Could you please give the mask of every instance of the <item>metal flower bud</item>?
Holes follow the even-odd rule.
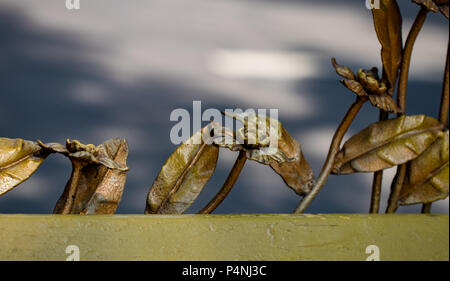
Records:
[[[386,81],[381,80],[383,81],[380,81],[378,91],[377,89],[377,94],[381,95],[385,94],[387,90],[387,86],[385,82]]]
[[[402,112],[402,109],[398,107],[395,101],[388,92],[387,81],[378,77],[378,68],[373,67],[369,70],[359,69],[355,77],[349,68],[337,64],[335,59],[333,57],[331,61],[336,70],[337,74],[348,79],[341,80],[341,83],[347,88],[362,98],[364,96],[368,97],[372,105],[385,111],[390,112],[398,113]]]
[[[368,71],[368,70],[359,69],[358,72],[358,80],[364,88],[366,90],[371,93],[378,93],[380,86],[377,76],[378,76],[376,72],[374,72],[374,68],[372,68],[372,69]]]
[[[235,113],[223,112],[223,114],[241,122],[244,126],[235,133],[226,128],[218,129],[219,134],[215,134],[214,139],[214,143],[219,146],[228,148],[232,150],[236,149],[245,151],[247,159],[255,161],[270,166],[276,173],[280,175],[285,183],[298,194],[303,196],[310,191],[314,182],[314,175],[312,170],[305,158],[302,152],[300,144],[293,138],[289,134],[279,121],[266,116],[260,115],[253,113]],[[235,139],[231,144],[219,139],[223,138],[231,140],[232,135]],[[276,141],[276,147],[271,146],[271,141]]]

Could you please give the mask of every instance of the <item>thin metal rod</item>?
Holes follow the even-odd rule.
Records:
[[[240,151],[238,156],[231,171],[222,187],[212,200],[202,209],[197,214],[209,214],[215,210],[221,203],[229,193],[233,187],[241,172],[247,159],[245,151]]]
[[[369,212],[372,213],[377,213],[379,212],[382,184],[383,174],[383,170],[374,173],[373,183],[372,188],[371,200]],[[385,120],[388,118],[388,112],[384,111],[385,110],[380,109],[380,114],[379,119],[380,121]]]
[[[404,164],[399,166],[398,165],[396,177],[394,179],[392,186],[387,208],[385,213],[395,213],[398,207],[398,199],[400,195],[401,189],[404,183],[405,178],[406,174],[407,166],[408,165]]]
[[[443,87],[442,91],[440,108],[439,115],[439,119],[442,124],[446,127],[448,126],[449,103],[449,49],[447,49],[446,65],[445,68]]]
[[[378,171],[374,173],[372,189],[371,200],[369,212],[375,214],[379,212],[380,203],[381,191],[382,185],[383,171]]]
[[[364,103],[368,100],[367,97],[357,97],[356,101],[350,107],[340,124],[333,137],[329,150],[326,161],[318,178],[315,185],[312,189],[303,199],[299,204],[293,213],[303,213],[320,191],[324,185],[333,167],[334,162],[336,154],[339,152],[340,145],[345,134],[356,116],[362,107]]]
[[[397,98],[398,105],[402,110],[402,112],[406,112],[406,98],[408,78],[411,57],[415,41],[427,17],[428,9],[422,6],[416,17],[414,22],[410,30],[404,47],[401,66],[400,67],[399,81],[398,85]],[[406,171],[406,164],[403,164],[398,167],[396,176],[392,185],[391,192],[386,213],[393,213],[397,208],[399,195],[405,179]],[[402,115],[401,112],[398,116]]]
[[[431,211],[432,203],[427,203],[422,205],[421,213],[430,213]]]
[[[422,7],[418,13],[414,22],[410,30],[404,47],[400,69],[398,88],[397,94],[398,106],[403,110],[401,111],[406,112],[406,96],[408,79],[410,63],[414,44],[419,33],[426,19],[428,11],[426,7]]]

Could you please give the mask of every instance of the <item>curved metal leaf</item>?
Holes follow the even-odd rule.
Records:
[[[276,162],[275,161],[270,164],[271,168],[281,176],[286,184],[295,191],[298,195],[304,195],[310,192],[314,184],[314,174],[312,169],[306,160],[302,152],[300,144],[294,139],[290,135],[282,126],[281,129],[281,138],[279,138],[278,148],[288,157],[296,160],[292,161]]]
[[[99,153],[101,146],[96,146],[92,144],[88,144],[86,145],[81,143],[77,140],[70,141],[68,138],[65,146],[61,144],[57,143],[49,143],[45,144],[41,141],[37,139],[37,142],[41,147],[49,152],[54,153],[60,153],[72,159],[77,159],[89,163],[93,163],[100,164],[108,168],[124,172],[128,170],[128,167],[119,164],[110,158],[107,154]]]
[[[13,189],[13,188],[29,178],[41,164],[49,154],[42,151],[41,147],[34,142],[21,139],[0,138],[0,196]]]
[[[339,65],[334,57],[331,59],[332,64],[335,69],[337,74],[349,80],[354,80],[356,79],[355,75],[348,66]]]
[[[97,176],[98,184],[96,184],[96,188],[94,193],[90,198],[85,209],[80,213],[85,214],[114,214],[118,206],[121,199],[126,181],[126,173],[120,170],[111,167],[117,164],[121,167],[126,167],[126,163],[128,154],[128,144],[126,140],[122,139],[111,139],[101,144],[99,154],[103,156],[99,158],[104,167],[100,166],[99,169],[104,170],[107,166],[106,172],[103,177]],[[105,165],[102,159],[107,159],[110,165]],[[99,174],[104,173],[101,170]]]
[[[53,212],[56,214],[113,214],[117,208],[122,195],[126,179],[126,162],[128,154],[128,145],[126,140],[122,139],[111,139],[96,147],[88,145],[77,146],[77,149],[87,149],[84,151],[76,151],[67,154],[71,161],[73,167],[71,176],[62,194],[56,204]],[[41,144],[41,146],[57,148],[61,151],[65,153],[62,148],[54,144],[49,144],[45,145]],[[108,159],[107,161],[115,164],[105,165],[97,159]],[[68,149],[73,145],[67,145]],[[114,167],[120,167],[116,170]]]
[[[215,169],[218,160],[219,148],[214,145],[210,145],[204,142],[204,136],[210,132],[210,125],[197,132],[189,139],[178,147],[167,160],[161,169],[151,188],[147,198],[145,214],[180,214],[186,211],[200,193],[212,175]],[[194,142],[195,139],[200,140],[201,137],[201,142]]]
[[[394,88],[397,78],[397,74],[402,58],[402,19],[400,11],[396,1],[394,0],[380,0],[380,5],[379,9],[372,9],[375,30],[379,41],[382,47],[381,50],[381,55],[384,72],[391,88]]]
[[[379,95],[369,95],[369,99],[372,105],[373,105],[387,112],[399,113],[402,112],[402,108],[401,110],[397,105],[397,104],[391,96],[387,94],[383,94]]]
[[[448,129],[445,133],[441,133],[436,141],[422,154],[417,158],[410,162],[408,169],[407,183],[402,187],[399,202],[402,205],[422,203],[427,203],[446,198],[449,193],[449,132]]]
[[[364,89],[362,85],[357,81],[355,80],[345,79],[341,81],[344,86],[359,96],[369,96],[369,95]]]
[[[299,195],[306,195],[311,189],[314,182],[314,177],[313,172],[302,152],[300,144],[296,140],[292,138],[279,121],[266,116],[262,116],[252,113],[231,113],[225,112],[226,115],[242,122],[244,126],[237,134],[237,139],[243,139],[242,149],[247,152],[247,158],[266,165],[270,165],[273,170],[281,176],[285,183]],[[270,142],[276,140],[276,146],[270,146]],[[254,144],[246,143],[251,139],[256,140]]]
[[[415,115],[413,116],[403,116],[393,119],[378,122],[371,125],[349,139],[337,155],[334,165],[333,173],[338,174],[347,174],[357,172],[373,172],[388,168],[405,163],[415,158],[428,148],[437,138],[442,127],[438,120],[424,115]]]

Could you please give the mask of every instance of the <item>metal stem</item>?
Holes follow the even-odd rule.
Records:
[[[404,113],[397,114],[400,116],[406,112],[406,98],[408,77],[411,58],[413,48],[417,37],[427,17],[428,9],[423,6],[418,13],[414,22],[409,32],[404,48],[403,52],[402,61],[400,68],[397,96],[398,105]],[[405,180],[406,170],[406,164],[401,164],[403,165],[398,166],[397,173],[393,183],[386,213],[393,213],[397,208],[397,204],[398,198],[400,194],[401,189]]]
[[[324,185],[333,167],[334,162],[336,154],[339,152],[340,145],[345,134],[356,116],[360,110],[362,106],[368,99],[367,97],[357,97],[356,101],[350,107],[340,124],[333,137],[329,150],[326,161],[318,178],[315,185],[312,189],[303,199],[299,204],[293,213],[303,213],[320,191]]]
[[[226,180],[222,187],[212,200],[202,209],[197,214],[209,214],[215,210],[221,203],[230,192],[239,176],[246,161],[246,155],[245,151],[240,151],[235,163]]]

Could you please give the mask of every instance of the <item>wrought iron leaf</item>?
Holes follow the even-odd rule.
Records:
[[[359,96],[369,96],[369,95],[364,89],[362,85],[357,81],[355,80],[345,79],[341,81],[344,86]]]
[[[332,64],[335,69],[337,74],[347,79],[351,80],[355,80],[355,75],[351,70],[349,67],[341,65],[338,64],[335,58],[332,58],[331,60]]]
[[[364,129],[349,139],[337,155],[334,165],[333,173],[338,174],[347,174],[357,172],[373,172],[385,169],[405,163],[415,158],[428,148],[437,138],[442,127],[439,121],[431,117],[420,115],[407,116],[403,116],[393,119],[377,122]]]
[[[34,142],[21,139],[0,138],[0,196],[11,190],[15,187],[29,178],[36,170],[46,158],[49,154],[42,151],[41,147]]]
[[[126,179],[126,162],[128,154],[128,145],[126,140],[122,139],[111,139],[98,146],[88,145],[83,145],[76,141],[70,142],[68,140],[65,151],[62,145],[56,144],[44,144],[40,141],[40,145],[51,151],[63,153],[69,157],[72,163],[72,173],[70,178],[66,185],[65,189],[56,204],[53,213],[58,214],[114,214],[121,199]]]
[[[77,140],[70,141],[72,140],[67,139],[65,146],[61,144],[57,143],[48,143],[44,144],[41,140],[37,140],[37,142],[42,148],[51,153],[59,153],[64,155],[72,159],[77,159],[89,163],[93,163],[100,164],[108,168],[124,172],[128,170],[128,167],[119,164],[110,158],[107,154],[99,153],[101,146],[96,146],[92,144],[88,144],[86,145],[81,143]]]
[[[200,193],[212,175],[215,169],[218,160],[219,148],[215,145],[205,142],[209,137],[211,126],[209,125],[197,132],[189,139],[178,147],[167,160],[161,169],[150,190],[147,198],[145,214],[180,214],[186,211]]]
[[[314,185],[314,175],[313,171],[303,155],[300,144],[293,138],[290,135],[280,124],[281,138],[279,138],[278,147],[289,159],[296,159],[293,161],[282,161],[277,162],[275,161],[270,164],[271,168],[281,176],[286,184],[296,192],[297,194],[302,195],[308,194]]]
[[[402,187],[399,202],[402,205],[422,203],[427,203],[446,198],[449,193],[449,130],[442,132],[434,143],[422,154],[417,158],[410,162],[408,168],[407,180],[406,184]]]
[[[225,112],[226,115],[242,122],[244,126],[237,133],[236,138],[242,149],[246,151],[247,158],[269,166],[277,173],[281,176],[285,183],[299,195],[305,195],[311,190],[314,180],[313,172],[302,152],[300,144],[293,138],[289,134],[278,120],[265,116],[260,116],[253,113],[229,113]],[[277,146],[271,146],[270,142],[276,140]],[[248,142],[253,139],[255,142]]]
[[[243,145],[238,143],[236,139],[236,135],[234,131],[226,127],[220,125],[219,123],[211,122],[210,126],[213,132],[211,139],[214,144],[220,147],[227,148],[231,150],[232,151],[239,151],[244,150],[244,149]]]
[[[400,65],[402,57],[402,19],[400,10],[395,0],[380,0],[380,5],[379,9],[372,9],[374,25],[377,36],[382,48],[381,49],[381,56],[383,65],[384,73],[389,84],[390,88],[394,88],[397,78],[398,69]]]
[[[402,110],[398,107],[396,102],[390,95],[386,94],[382,94],[380,95],[369,95],[369,99],[372,105],[384,110],[384,111],[398,113],[402,112]]]
[[[90,198],[85,208],[81,213],[84,214],[114,214],[121,200],[126,180],[126,174],[123,170],[114,168],[117,164],[121,167],[126,167],[126,163],[128,155],[128,145],[126,140],[122,139],[112,139],[103,143],[100,147],[99,154],[105,156],[99,158],[101,162],[97,171],[99,172],[96,178],[99,181],[97,185],[95,181],[90,184],[96,184],[95,192]],[[109,163],[104,163],[105,160]],[[101,175],[104,174],[103,178]]]

